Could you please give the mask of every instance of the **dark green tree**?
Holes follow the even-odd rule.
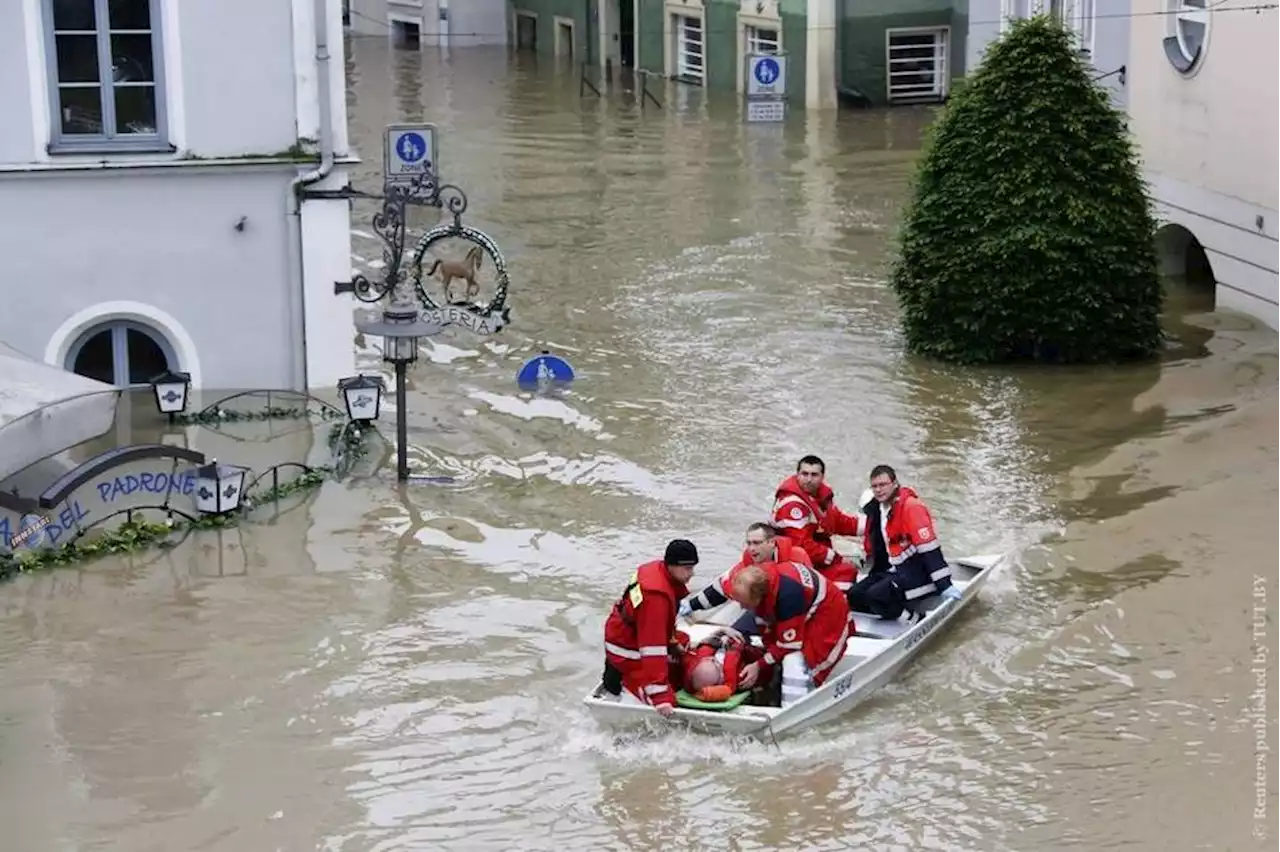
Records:
[[[890,278],[900,304],[907,347],[916,354],[962,363],[1015,361],[1112,362],[1149,357],[1161,347],[1159,318],[1162,296],[1154,248],[1155,222],[1125,120],[1077,53],[1072,36],[1057,23],[1043,16],[1019,22],[989,49],[981,66],[961,85],[929,132],[899,237],[900,251]]]

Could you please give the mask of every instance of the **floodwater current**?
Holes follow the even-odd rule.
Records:
[[[1204,313],[1204,296],[1173,286],[1166,321],[1175,338],[1161,363],[1116,369],[957,369],[904,357],[884,273],[928,109],[796,116],[784,127],[743,125],[735,104],[669,88],[642,113],[625,88],[583,98],[569,70],[500,50],[397,52],[375,37],[348,46],[349,107],[361,189],[378,191],[383,124],[428,119],[441,126],[441,171],[470,196],[466,221],[497,239],[511,268],[513,325],[489,339],[452,331],[432,340],[410,377],[412,468],[455,481],[395,488],[391,466],[324,488],[271,522],[194,536],[176,548],[22,577],[0,589],[0,822],[5,852],[215,852],[533,849],[1234,850],[1275,848],[1276,413],[1276,334],[1236,315]],[[773,486],[809,451],[825,456],[838,499],[851,504],[874,463],[890,462],[933,508],[950,555],[1009,551],[1009,565],[927,655],[854,715],[773,745],[674,735],[627,746],[595,726],[579,702],[600,674],[602,620],[631,570],[680,535],[699,544],[703,582],[736,559],[745,525],[768,511]],[[570,359],[580,375],[559,397],[531,399],[514,386],[518,365],[544,347]],[[356,203],[353,266],[376,273],[380,247],[371,237],[372,201]],[[357,340],[365,368],[382,369],[368,341]]]

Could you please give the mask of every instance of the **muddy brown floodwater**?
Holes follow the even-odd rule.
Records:
[[[0,588],[0,816],[6,852],[520,849],[1275,849],[1275,725],[1267,648],[1275,649],[1277,473],[1277,335],[1242,318],[1198,313],[1200,298],[1174,287],[1168,322],[1179,338],[1160,364],[1129,368],[960,370],[905,359],[883,270],[928,110],[811,116],[783,128],[742,126],[730,104],[669,93],[664,109],[639,113],[624,95],[579,101],[573,77],[501,50],[399,53],[375,38],[354,43],[349,60],[352,130],[366,158],[358,183],[376,190],[381,125],[423,117],[442,125],[442,169],[471,196],[468,220],[498,238],[513,269],[514,326],[493,339],[444,334],[411,374],[411,462],[417,472],[455,475],[456,485],[395,488],[385,465],[377,477],[332,484],[276,521],[194,538],[176,549],[27,577]],[[838,496],[851,502],[873,463],[892,462],[934,507],[950,554],[1011,550],[1016,558],[929,655],[854,716],[772,747],[685,736],[620,747],[581,711],[580,698],[599,674],[601,621],[629,572],[676,534],[698,541],[704,581],[736,557],[743,527],[769,509],[771,489],[803,452],[825,455]],[[544,346],[568,356],[581,375],[561,399],[527,400],[513,386],[518,364]],[[356,266],[378,258],[363,201],[356,209]]]

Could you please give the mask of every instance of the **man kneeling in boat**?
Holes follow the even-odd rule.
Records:
[[[728,701],[741,687],[741,674],[746,665],[760,657],[760,651],[752,647],[738,631],[724,626],[716,633],[690,646],[683,654],[683,682],[685,691],[699,701],[714,703]]]
[[[899,619],[906,608],[936,594],[958,596],[959,592],[951,583],[952,570],[943,554],[929,510],[913,489],[900,485],[892,466],[881,464],[871,469],[870,482],[873,499],[862,508],[868,519],[864,548],[869,573],[850,588],[847,594],[852,611],[878,615],[882,619]],[[914,621],[921,616],[912,611],[909,618]]]
[[[604,632],[606,662],[603,683],[605,690],[623,702],[651,705],[660,715],[669,716],[675,711],[675,690],[678,686],[681,637],[676,634],[675,623],[678,602],[688,594],[687,585],[698,562],[698,554],[694,543],[679,539],[669,542],[663,559],[646,563],[638,568],[605,623]]]
[[[681,603],[679,617],[687,617],[694,611],[719,607],[729,600],[732,578],[747,565],[760,565],[777,562],[793,562],[812,567],[810,559],[805,550],[786,537],[779,535],[775,527],[767,523],[755,522],[746,529],[745,546],[740,561],[694,596]],[[739,632],[745,634],[760,632],[766,625],[749,612],[732,625]]]
[[[822,575],[811,567],[793,562],[745,566],[732,578],[730,594],[733,599],[769,624],[763,659],[744,667],[739,685],[750,688],[781,661],[782,667],[782,707],[786,707],[824,683],[845,652],[851,624],[847,601],[842,593]]]

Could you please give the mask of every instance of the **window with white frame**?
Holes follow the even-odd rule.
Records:
[[[777,54],[779,50],[779,33],[777,29],[751,26],[745,26],[745,45],[747,54]]]
[[[1001,9],[1001,24],[1000,29],[1002,33],[1008,30],[1013,21],[1029,18],[1031,14],[1031,0],[1002,0]]]
[[[52,113],[52,149],[154,148],[163,145],[163,88],[161,80],[158,0],[44,0]]]
[[[676,74],[680,77],[703,82],[704,78],[704,45],[702,19],[698,17],[675,15],[673,20],[676,40]]]
[[[1096,0],[1074,0],[1069,23],[1077,37],[1079,50],[1086,55],[1092,55],[1094,44],[1094,35],[1096,19]]]

